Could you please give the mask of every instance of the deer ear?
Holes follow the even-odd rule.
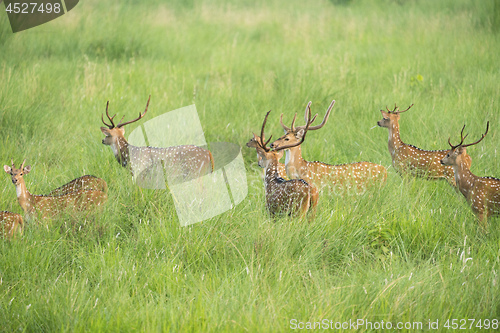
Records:
[[[389,114],[385,111],[384,110],[380,110],[381,113],[384,118],[389,118]]]
[[[29,165],[25,167],[24,168],[23,170],[24,174],[28,174],[31,170],[31,166]]]
[[[464,147],[459,147],[457,151],[458,151],[458,154],[461,154],[466,152],[466,148]]]
[[[303,129],[299,129],[296,133],[296,137],[300,139],[303,137],[305,130]]]
[[[4,170],[5,172],[10,174],[11,170],[11,167],[7,166],[9,165],[4,165]]]
[[[105,136],[110,136],[110,132],[108,128],[102,127],[100,127],[101,130],[103,134],[107,135]]]

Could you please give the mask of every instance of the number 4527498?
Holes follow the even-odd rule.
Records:
[[[443,327],[454,330],[457,329],[487,329],[485,330],[494,329],[499,329],[499,319],[494,319],[490,320],[490,319],[477,320],[473,319],[449,319],[444,323]]]
[[[14,3],[7,3],[6,12],[11,13],[20,14],[18,13],[25,14],[33,14],[48,13],[46,14],[55,13],[61,13],[61,4],[59,3],[51,4],[53,3],[30,3],[26,2]]]

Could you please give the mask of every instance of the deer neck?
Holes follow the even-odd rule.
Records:
[[[24,179],[21,178],[16,185],[16,192],[19,204],[25,212],[30,213],[34,208],[34,202],[33,197],[27,189],[25,184]]]
[[[401,142],[400,136],[399,125],[397,121],[396,121],[389,126],[388,146],[389,150],[392,157],[394,156],[396,150],[398,150],[403,144],[402,140]]]
[[[477,177],[472,173],[467,165],[467,163],[460,158],[457,163],[453,165],[455,180],[458,187],[461,193],[467,198],[476,181]]]
[[[278,171],[278,159],[276,158],[272,158],[274,159],[270,160],[265,170],[265,183],[266,189],[267,191],[268,187],[278,182],[278,178],[281,178]]]
[[[285,164],[286,172],[290,178],[300,178],[299,169],[300,171],[304,165],[305,167],[306,161],[302,158],[301,151],[301,145],[294,147],[286,150]]]
[[[129,163],[129,145],[127,141],[124,137],[118,137],[111,147],[115,156],[116,160],[124,167],[126,167]]]

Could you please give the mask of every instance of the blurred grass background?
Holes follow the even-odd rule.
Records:
[[[449,318],[500,319],[499,257],[500,237],[498,218],[490,219],[489,234],[483,234],[465,200],[444,182],[401,179],[390,166],[386,129],[374,128],[385,105],[415,106],[400,118],[402,140],[425,149],[446,149],[449,135],[455,142],[464,123],[473,140],[483,133],[487,120],[492,124],[489,135],[480,145],[469,148],[475,174],[500,177],[498,146],[500,79],[499,1],[432,0],[196,1],[99,1],[84,1],[58,20],[12,35],[6,14],[0,16],[0,161],[9,165],[12,157],[18,166],[24,158],[34,169],[25,179],[31,193],[45,193],[85,173],[103,177],[108,183],[110,201],[100,216],[74,224],[62,218],[49,226],[30,224],[18,240],[0,242],[0,330],[5,331],[288,331],[291,319],[310,321],[359,319],[397,322],[438,320],[442,324]],[[163,193],[137,189],[128,172],[117,164],[110,149],[101,144],[100,117],[109,99],[110,111],[131,120],[143,108],[150,93],[152,97],[147,119],[195,102],[208,142],[234,142],[243,146],[260,127],[265,111],[274,110],[266,131],[277,138],[282,132],[278,119],[283,111],[287,123],[312,100],[312,111],[323,115],[332,99],[337,101],[327,126],[309,135],[302,150],[306,159],[338,164],[364,160],[383,164],[390,169],[386,188],[354,198],[321,197],[317,218],[310,222],[285,219],[271,221],[265,211],[263,186],[253,150],[243,148],[249,184],[249,196],[236,208],[213,219],[181,229],[170,197]],[[0,209],[21,213],[10,178],[5,173],[0,191]],[[126,129],[129,134],[138,124]]]

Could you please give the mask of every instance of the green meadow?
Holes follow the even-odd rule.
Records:
[[[490,132],[481,143],[468,149],[475,175],[500,177],[500,5],[499,1],[433,0],[287,0],[256,1],[182,0],[90,0],[81,2],[64,16],[39,27],[13,34],[6,13],[0,13],[0,163],[9,165],[12,157],[17,168],[25,158],[33,171],[24,177],[30,193],[43,194],[81,175],[91,174],[107,180],[109,201],[100,213],[86,218],[63,217],[47,222],[27,221],[22,237],[0,241],[0,332],[66,331],[281,332],[319,323],[347,331],[371,332],[446,331],[446,323],[474,331],[495,331],[500,321],[500,217],[489,218],[488,233],[483,232],[465,199],[445,182],[401,178],[392,167],[387,145],[388,129],[375,127],[385,106],[413,107],[400,119],[401,140],[424,149],[448,149],[448,139],[457,144],[464,123],[471,143],[479,138],[490,120]],[[145,120],[125,127],[127,135],[141,123],[171,110],[195,103],[207,142],[229,142],[241,145],[247,173],[248,197],[235,208],[209,220],[181,228],[171,196],[164,191],[142,189],[135,185],[129,172],[117,163],[110,148],[102,144],[101,116],[110,100],[110,113],[131,120],[143,109],[150,94],[151,102]],[[322,117],[333,98],[337,101],[328,122],[322,129],[309,133],[302,147],[305,159],[337,164],[368,160],[388,167],[387,186],[353,198],[322,194],[315,219],[308,221],[286,218],[272,220],[266,212],[264,187],[254,151],[244,145],[259,130],[266,112],[272,109],[265,134],[278,138],[283,132],[278,119],[282,112],[288,126],[297,111],[299,125],[307,102],[312,100],[312,112]],[[0,209],[22,214],[10,176],[1,172]],[[360,320],[372,325],[340,326]],[[383,329],[381,322],[391,322],[393,328]]]

